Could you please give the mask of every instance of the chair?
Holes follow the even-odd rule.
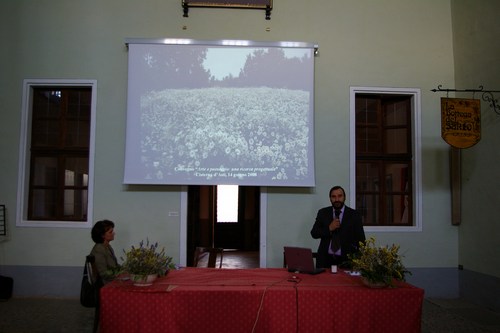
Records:
[[[95,265],[95,259],[94,255],[91,255],[91,254],[86,256],[85,265],[86,265],[87,273],[88,279],[89,277],[89,282],[94,285],[98,280],[99,276]]]
[[[94,333],[98,331],[99,322],[100,302],[100,290],[103,285],[102,281],[98,273],[95,263],[95,259],[94,255],[87,255],[85,262],[86,269],[89,282],[95,286],[96,296],[96,304],[94,317],[93,330]]]
[[[216,266],[218,255],[220,258],[218,268],[222,268],[223,256],[224,248],[200,247],[196,247],[194,254],[194,258],[193,265],[195,267],[202,267],[215,268]],[[208,255],[208,260],[205,259]],[[206,261],[206,266],[205,264]]]
[[[283,251],[283,268],[287,268],[286,257],[285,258],[285,254]],[[317,258],[317,252],[312,252],[312,256],[314,260],[315,259]]]

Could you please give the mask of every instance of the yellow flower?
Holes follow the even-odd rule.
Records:
[[[140,242],[139,247],[132,246],[130,250],[128,251],[123,250],[126,258],[121,258],[124,262],[122,268],[126,273],[137,275],[148,275],[155,274],[162,276],[175,266],[172,262],[172,258],[166,255],[164,248],[158,249],[158,243],[150,244],[148,239],[145,245],[143,241]]]
[[[348,256],[352,263],[353,269],[359,271],[361,275],[371,282],[373,283],[382,282],[388,285],[393,285],[393,279],[404,281],[407,273],[412,274],[404,266],[402,262],[402,256],[399,255],[399,245],[383,246],[379,247],[375,246],[375,239],[371,237],[364,242],[360,242],[359,253]]]

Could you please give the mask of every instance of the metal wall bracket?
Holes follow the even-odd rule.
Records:
[[[497,115],[500,115],[500,105],[498,101],[492,93],[500,93],[500,91],[496,90],[485,90],[482,85],[477,89],[454,89],[442,88],[442,85],[438,85],[437,90],[436,88],[431,90],[433,92],[445,92],[448,98],[449,92],[460,92],[473,93],[472,97],[474,98],[475,93],[481,93],[482,100],[488,102],[490,106]]]

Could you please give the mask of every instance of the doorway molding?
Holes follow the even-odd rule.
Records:
[[[267,267],[267,242],[266,244],[267,236],[267,187],[260,187],[260,222],[259,257],[260,267],[263,268]],[[188,192],[188,186],[181,186],[180,214],[180,237],[179,262],[181,266],[186,266],[187,262],[186,252],[187,254],[187,224]]]

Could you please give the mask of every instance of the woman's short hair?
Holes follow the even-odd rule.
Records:
[[[104,235],[109,229],[114,228],[115,224],[111,221],[109,220],[101,220],[97,222],[96,222],[91,231],[91,236],[92,240],[96,243],[103,243],[104,241]]]

